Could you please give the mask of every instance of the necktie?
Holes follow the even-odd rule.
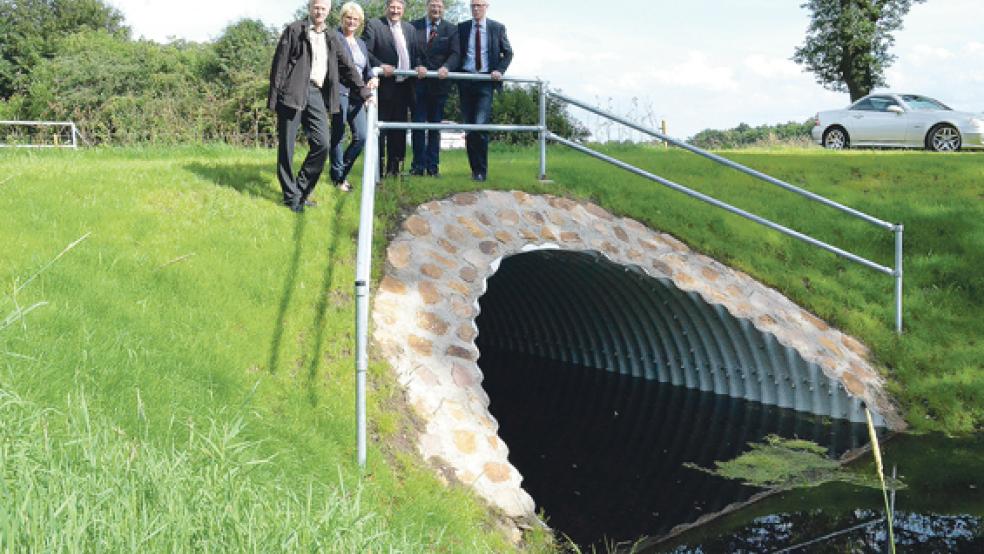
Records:
[[[477,21],[475,24],[476,33],[475,31],[475,60],[476,72],[482,72],[483,68],[482,66],[481,45],[481,28]]]
[[[391,27],[396,44],[396,48],[398,56],[398,60],[397,69],[406,70],[410,68],[409,55],[405,38],[403,34],[401,25],[399,23]],[[401,82],[405,80],[405,77],[397,77],[395,82]]]
[[[429,49],[436,36],[437,36],[436,26],[431,26],[430,32],[428,38],[427,45]]]

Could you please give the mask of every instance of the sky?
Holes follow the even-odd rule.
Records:
[[[602,2],[581,0],[491,0],[487,16],[506,25],[515,56],[507,74],[542,78],[568,95],[648,125],[666,121],[670,135],[686,138],[705,128],[724,129],[743,123],[754,125],[806,120],[819,111],[849,105],[849,95],[825,90],[789,58],[802,42],[810,19],[800,0],[619,0],[607,11]],[[892,50],[899,60],[887,71],[889,89],[930,95],[957,109],[984,113],[984,38],[980,24],[984,10],[981,0],[929,0],[912,8]],[[176,38],[201,42],[217,38],[226,26],[243,18],[259,19],[278,29],[290,21],[303,0],[107,0],[122,11],[135,36],[166,43]],[[586,123],[601,140],[633,138],[617,128],[602,126],[597,118],[573,108],[572,113]]]

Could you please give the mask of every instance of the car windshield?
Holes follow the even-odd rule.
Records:
[[[906,104],[913,110],[918,111],[936,111],[940,110],[947,111],[952,111],[949,107],[929,97],[914,95],[902,95],[901,97]]]
[[[856,111],[869,111],[886,112],[890,106],[898,106],[898,103],[892,97],[876,96],[871,96],[860,101],[853,105],[850,109]]]

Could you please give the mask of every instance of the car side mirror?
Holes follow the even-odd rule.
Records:
[[[887,107],[887,111],[901,115],[904,113],[904,109],[900,106],[896,105],[892,105]]]

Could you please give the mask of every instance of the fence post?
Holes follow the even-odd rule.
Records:
[[[539,124],[540,128],[539,137],[540,168],[539,173],[539,180],[543,181],[547,180],[547,161],[546,157],[547,123],[547,100],[546,96],[545,83],[541,80],[538,85],[539,95]]]
[[[374,201],[375,186],[378,180],[378,92],[374,89],[370,100],[367,105],[367,122],[368,136],[364,156],[356,269],[355,293],[356,299],[356,387],[357,451],[358,463],[360,467],[365,467],[367,458],[366,379],[368,365],[369,283],[371,276],[371,252],[373,233]]]
[[[903,290],[903,239],[904,227],[901,223],[894,228],[895,234],[895,315],[896,333],[901,336],[903,332],[903,317],[902,313],[903,307],[903,302],[902,298]]]

